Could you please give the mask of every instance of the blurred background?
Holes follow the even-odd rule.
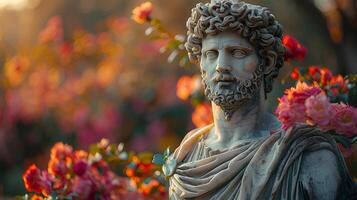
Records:
[[[0,196],[8,197],[25,193],[21,176],[28,165],[35,162],[43,168],[47,165],[50,147],[60,140],[79,149],[87,149],[90,144],[97,142],[102,138],[106,138],[113,142],[123,142],[126,148],[138,152],[148,151],[161,152],[169,146],[176,147],[187,132],[196,127],[191,118],[193,107],[179,99],[176,94],[176,84],[181,75],[193,75],[199,72],[197,67],[181,67],[174,63],[167,63],[168,55],[160,53],[160,49],[165,42],[160,40],[150,41],[144,32],[147,26],[137,24],[130,18],[132,9],[144,1],[110,0],[50,0],[0,0],[0,177]],[[304,66],[315,65],[328,67],[335,73],[348,74],[357,73],[357,0],[251,0],[246,2],[260,4],[270,8],[284,27],[285,33],[295,36],[308,50],[307,57],[303,62],[295,64]],[[200,1],[196,0],[153,0],[153,15],[161,20],[165,28],[175,34],[186,34],[185,23],[193,6]],[[270,110],[274,111],[277,104],[277,97],[282,96],[284,90],[289,84],[283,86],[280,81],[276,81],[276,85],[269,97]],[[281,70],[279,80],[284,80],[291,73],[291,66],[287,66]],[[349,167],[355,169],[350,160]]]

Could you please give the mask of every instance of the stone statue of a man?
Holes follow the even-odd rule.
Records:
[[[278,76],[279,68],[283,66],[285,49],[282,45],[282,28],[267,8],[242,2],[238,0],[213,0],[208,4],[199,3],[192,11],[192,16],[187,20],[188,36],[186,46],[190,59],[200,64],[206,96],[212,103],[214,124],[189,132],[180,145],[166,162],[164,172],[169,177],[170,187],[170,199],[216,199],[223,200],[236,199],[241,200],[292,199],[296,200],[311,199],[350,199],[354,184],[349,175],[342,157],[334,140],[312,127],[300,125],[286,131],[280,130],[280,125],[274,116],[266,112],[264,108],[266,96],[272,89],[273,80]]]

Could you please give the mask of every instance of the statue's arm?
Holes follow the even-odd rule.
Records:
[[[337,199],[339,190],[341,186],[342,182],[341,174],[338,161],[335,154],[331,151],[326,149],[322,149],[317,151],[305,153],[302,162],[300,174],[300,180],[303,186],[305,191],[309,197],[309,199],[324,200],[333,200]]]

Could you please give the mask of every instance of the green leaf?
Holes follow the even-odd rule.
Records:
[[[333,134],[331,134],[333,138],[334,138],[336,142],[341,144],[344,147],[349,149],[351,147],[351,143],[349,138],[345,136],[341,135]]]
[[[54,190],[51,194],[51,198],[53,199],[57,199],[57,192],[55,191]]]
[[[153,157],[152,163],[156,164],[157,165],[164,165],[165,161],[165,156],[161,154],[155,154]]]
[[[169,156],[170,154],[170,147],[169,147],[165,150],[164,155],[165,156]]]

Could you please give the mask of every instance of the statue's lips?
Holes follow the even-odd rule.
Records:
[[[218,87],[229,87],[235,84],[237,82],[235,81],[218,81],[217,84]]]
[[[235,83],[236,81],[237,80],[233,78],[231,79],[224,79],[216,80],[216,83],[230,83],[228,84],[232,83]]]

